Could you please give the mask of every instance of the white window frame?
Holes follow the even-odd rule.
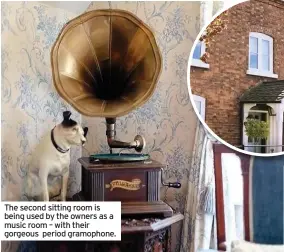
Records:
[[[209,68],[209,64],[208,64],[204,62],[200,59],[194,59],[193,56],[194,51],[196,47],[194,47],[193,50],[192,57],[191,66],[202,68],[210,69]],[[204,42],[205,41],[199,41],[198,43],[202,44],[201,45],[201,53],[200,57],[204,54],[206,50],[206,46]]]
[[[200,105],[201,109],[200,107],[201,110],[200,113],[199,113],[204,121],[205,121],[206,105],[206,99],[203,97],[195,95],[193,95],[193,99],[195,103],[198,102],[200,102],[201,106]]]
[[[250,32],[249,36],[249,40],[252,37],[257,39],[258,41],[258,69],[252,68],[250,68],[250,48],[249,46],[248,59],[248,67],[247,74],[250,75],[260,76],[265,77],[274,78],[278,78],[278,75],[273,73],[273,62],[274,64],[273,57],[273,38],[269,36],[262,33],[252,32]],[[265,40],[269,42],[269,54],[270,52],[269,59],[269,64],[270,62],[269,68],[270,70],[269,71],[263,70],[261,65],[262,59],[262,48],[261,44],[262,40]]]

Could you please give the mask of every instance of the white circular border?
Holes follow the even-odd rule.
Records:
[[[210,22],[204,25],[193,44],[189,57],[188,63],[187,78],[187,82],[188,90],[192,106],[199,120],[206,129],[216,140],[230,148],[238,152],[240,152],[244,154],[252,156],[267,157],[279,156],[284,154],[284,152],[280,152],[267,154],[263,154],[246,151],[238,148],[228,143],[215,134],[208,126],[203,119],[198,111],[194,101],[193,96],[190,85],[190,75],[191,63],[194,50],[199,40],[199,39],[206,29],[209,24],[217,17],[225,11],[236,5],[249,1],[250,0],[236,0],[228,6],[226,8],[224,7],[219,11],[212,17]],[[229,0],[223,0],[223,2],[227,1]]]

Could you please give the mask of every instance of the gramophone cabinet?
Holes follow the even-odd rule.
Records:
[[[88,158],[78,159],[82,166],[82,193],[87,201],[123,201],[121,202],[138,201],[146,202],[153,201],[160,201],[161,173],[162,164],[151,159],[141,162],[106,163],[97,162],[95,163],[91,163]]]
[[[121,226],[122,238],[121,242],[114,243],[106,242],[38,242],[39,251],[54,251],[67,252],[71,251],[92,252],[128,251],[133,252],[170,252],[170,242],[171,226],[183,219],[183,215],[174,212],[169,205],[161,200],[160,190],[161,186],[165,186],[179,189],[181,185],[177,182],[167,184],[163,180],[163,165],[156,161],[151,159],[148,154],[141,154],[145,149],[146,141],[143,136],[137,135],[133,141],[126,142],[118,140],[116,134],[116,118],[124,116],[146,103],[155,91],[162,68],[162,58],[153,31],[141,20],[130,12],[116,9],[109,9],[86,12],[70,21],[62,29],[51,50],[51,60],[53,83],[59,95],[77,111],[84,116],[105,118],[106,126],[106,140],[110,153],[95,154],[79,159],[82,169],[82,190],[72,197],[71,201],[122,201],[122,221]],[[121,154],[124,149],[135,150],[139,154]],[[114,152],[114,148],[121,151]]]

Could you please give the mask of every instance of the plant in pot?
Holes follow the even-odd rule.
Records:
[[[249,139],[253,144],[254,145],[258,145],[256,144],[259,143],[260,140],[267,139],[269,135],[269,123],[265,121],[261,121],[257,119],[251,118],[247,118],[247,119],[244,123],[245,128],[245,132]],[[256,151],[256,146],[255,147],[255,153]]]

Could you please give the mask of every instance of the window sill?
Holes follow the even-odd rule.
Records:
[[[199,59],[192,59],[191,64],[191,66],[202,68],[209,69],[209,64],[204,63],[204,62]]]
[[[278,78],[278,75],[270,72],[261,71],[255,70],[253,70],[249,69],[251,70],[247,70],[247,74],[250,75],[265,77],[278,79],[276,78]]]

